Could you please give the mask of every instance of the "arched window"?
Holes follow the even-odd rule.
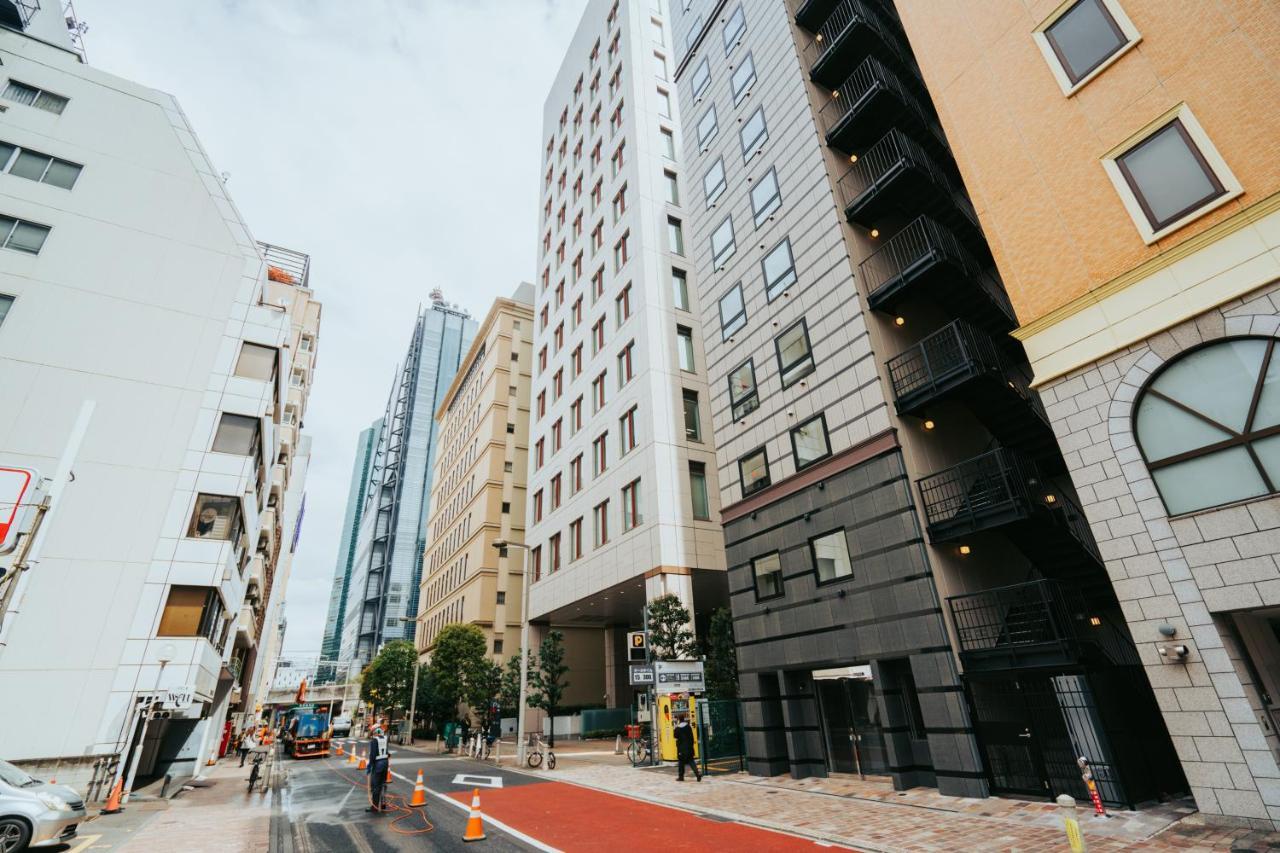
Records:
[[[1170,514],[1183,513],[1280,492],[1280,356],[1275,338],[1252,337],[1225,340],[1192,350],[1162,368],[1139,396],[1134,419],[1138,444]]]

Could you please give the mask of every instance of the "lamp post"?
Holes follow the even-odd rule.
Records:
[[[142,751],[145,746],[145,739],[149,721],[153,715],[160,683],[164,669],[176,654],[175,646],[171,643],[165,643],[159,648],[156,659],[159,665],[155,686],[144,713],[142,726],[138,742],[133,752],[132,759],[127,781],[123,789],[121,803],[127,803],[135,780]]]
[[[499,539],[493,542],[493,547],[498,549],[500,557],[507,556],[507,549],[512,547],[521,549],[522,586],[521,609],[521,654],[519,696],[517,716],[517,768],[525,764],[526,743],[525,720],[526,715],[529,648],[528,594],[529,590],[529,578],[527,568],[527,553],[529,549],[527,545]]]
[[[415,634],[413,642],[415,651],[409,722],[409,745],[414,744],[414,736],[413,732],[416,714],[416,696],[418,688],[420,664],[418,657],[416,629],[417,617],[400,617],[400,621],[404,623],[415,623]]]

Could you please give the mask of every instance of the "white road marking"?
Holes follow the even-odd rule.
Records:
[[[65,852],[67,853],[81,853],[85,850],[92,844],[102,837],[101,833],[96,835],[83,836],[79,843],[74,847]]]
[[[354,791],[356,786],[351,786],[346,794],[342,799],[334,813],[335,815],[339,815]]]
[[[559,849],[546,844],[492,817],[485,816],[483,821],[545,853],[564,853]],[[428,788],[427,792],[433,796],[453,806],[469,812],[469,805],[458,801],[446,795]],[[392,775],[410,784],[409,779],[393,771]]]
[[[467,787],[476,787],[499,788],[503,788],[502,778],[498,776],[475,775],[469,774],[458,774],[452,779],[452,784]]]

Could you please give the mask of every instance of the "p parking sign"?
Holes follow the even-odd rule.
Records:
[[[628,633],[628,662],[643,662],[646,658],[646,636],[644,631],[634,631]]]

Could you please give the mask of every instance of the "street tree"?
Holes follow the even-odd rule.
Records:
[[[713,611],[709,624],[706,646],[706,661],[705,665],[708,699],[715,700],[738,699],[738,673],[736,652],[731,611],[727,608],[721,607]]]
[[[503,710],[518,713],[519,697],[520,690],[521,650],[518,651],[509,659],[502,673],[499,694],[499,704]],[[531,653],[528,665],[531,670],[536,666],[536,654]]]
[[[648,608],[649,647],[654,659],[666,661],[691,659],[695,654],[696,648],[694,635],[688,626],[691,621],[691,616],[678,597],[673,594],[666,594],[651,601]]]
[[[549,745],[553,749],[555,744],[554,729],[554,721],[565,691],[571,685],[564,678],[570,670],[564,662],[565,651],[562,632],[551,630],[542,641],[537,659],[537,667],[529,669],[530,694],[528,698],[529,705],[546,711],[551,721]]]
[[[475,664],[467,678],[466,689],[466,701],[478,725],[483,731],[487,731],[493,720],[492,706],[498,699],[502,684],[503,670],[499,664],[486,657]]]
[[[406,640],[396,640],[386,644],[364,669],[361,678],[360,696],[364,700],[382,709],[409,708],[412,689],[414,667],[417,661],[417,653],[413,643]]]
[[[434,688],[442,704],[447,703],[455,707],[468,699],[468,684],[485,658],[487,643],[482,629],[477,625],[454,623],[443,627],[437,637],[430,664]]]

